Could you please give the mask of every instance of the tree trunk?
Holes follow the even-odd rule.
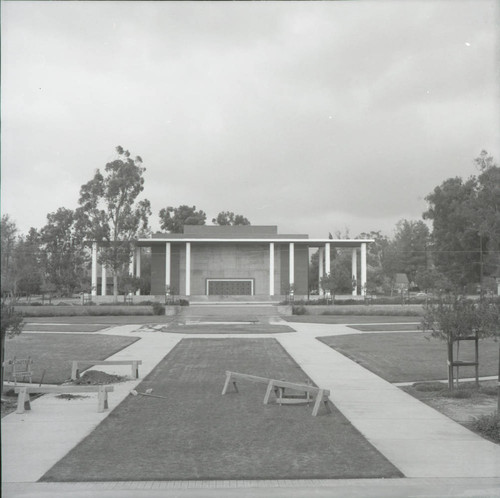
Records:
[[[117,303],[118,301],[118,277],[116,273],[114,271],[113,276],[113,289],[114,303]]]
[[[0,378],[1,384],[1,392],[0,394],[3,400],[4,386],[4,373],[5,369],[4,365],[5,361],[5,342],[6,336],[2,333],[1,344],[1,380]]]

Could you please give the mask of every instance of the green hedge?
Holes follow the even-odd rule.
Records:
[[[147,305],[101,305],[97,306],[93,305],[75,306],[43,305],[45,306],[15,306],[15,310],[21,312],[25,317],[78,316],[99,316],[150,315],[154,315],[153,306]]]

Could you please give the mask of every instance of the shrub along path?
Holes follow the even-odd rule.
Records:
[[[239,392],[221,396],[226,369],[267,377],[303,382],[307,378],[300,368],[274,339],[232,339],[183,339],[138,387],[138,392],[153,387],[153,393],[167,396],[168,400],[138,396],[126,398],[95,431],[44,475],[44,481],[86,480],[90,481],[111,480],[256,479],[383,477],[401,477],[401,473],[384,457],[332,406],[332,414],[311,417],[312,407],[303,406],[285,407],[262,404],[266,386],[249,382],[239,382]]]

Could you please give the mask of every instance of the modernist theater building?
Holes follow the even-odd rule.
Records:
[[[157,233],[150,238],[137,240],[130,268],[131,275],[140,276],[142,248],[148,247],[151,251],[151,294],[158,296],[169,294],[188,297],[194,300],[198,297],[202,299],[235,296],[247,296],[249,300],[271,299],[286,295],[293,289],[295,296],[307,296],[310,250],[319,249],[319,277],[330,273],[330,253],[335,248],[344,248],[352,251],[352,274],[360,284],[360,289],[353,289],[353,294],[363,294],[366,282],[366,245],[374,241],[367,239],[311,239],[305,234],[279,234],[277,226],[204,226],[185,225],[183,233]],[[98,246],[94,243],[92,262],[92,293],[96,296],[98,287],[97,256]],[[101,269],[100,288],[101,294],[106,294],[106,272]]]

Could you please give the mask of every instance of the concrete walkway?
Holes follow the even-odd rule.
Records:
[[[384,479],[325,481],[232,481],[145,483],[35,483],[38,479],[97,426],[163,358],[183,337],[227,337],[245,338],[270,337],[270,334],[198,335],[171,334],[138,325],[127,325],[96,332],[114,335],[132,335],[142,338],[115,355],[111,359],[142,359],[139,379],[117,384],[109,397],[110,410],[99,414],[95,395],[68,402],[47,394],[33,402],[33,410],[23,415],[12,414],[2,418],[2,496],[68,496],[104,496],[234,496],[237,487],[237,496],[309,496],[313,488],[315,496],[331,496],[334,491],[339,496],[500,496],[500,447],[481,438],[315,339],[316,336],[360,333],[343,325],[328,325],[289,323],[297,332],[281,333],[274,336],[316,384],[331,390],[331,400],[361,433],[409,479]],[[99,367],[100,371],[129,375],[129,367]]]

